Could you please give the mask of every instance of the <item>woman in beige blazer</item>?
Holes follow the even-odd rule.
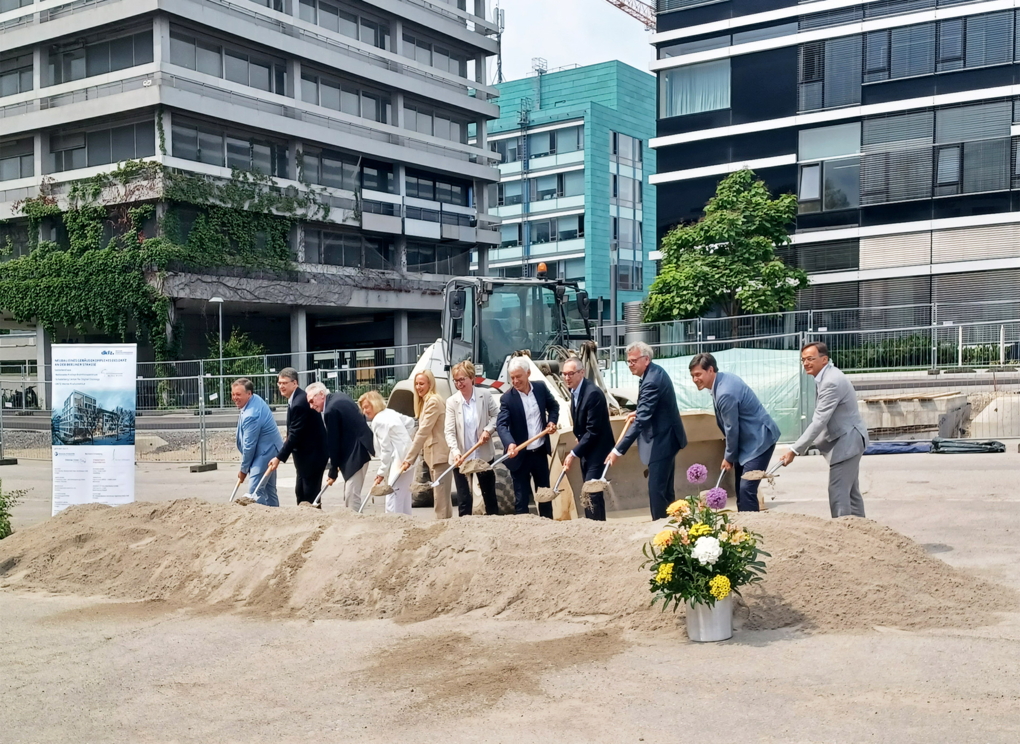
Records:
[[[418,423],[418,430],[401,466],[405,471],[421,453],[430,473],[430,479],[434,479],[448,468],[450,454],[445,438],[445,426],[446,410],[443,402],[437,392],[435,379],[432,371],[426,370],[415,375],[414,382],[414,408]],[[449,479],[445,479],[433,490],[436,519],[446,519],[452,516],[451,488]]]
[[[491,438],[495,431],[499,405],[489,390],[474,385],[476,371],[471,361],[462,361],[451,368],[451,377],[457,391],[446,400],[445,438],[450,450],[450,462],[457,465],[454,475],[458,496],[458,511],[460,516],[471,515],[473,505],[473,497],[469,477],[461,473],[460,467],[466,459],[462,455],[482,440],[481,446],[471,454],[470,459],[479,459],[491,464],[496,454]],[[496,492],[495,473],[491,470],[476,473],[487,515],[499,514]],[[465,421],[472,431],[465,431]]]

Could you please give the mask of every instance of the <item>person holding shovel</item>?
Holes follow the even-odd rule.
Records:
[[[362,490],[369,463],[375,452],[372,434],[362,413],[355,402],[341,390],[331,394],[322,382],[314,382],[307,387],[306,392],[310,407],[323,415],[330,465],[327,477],[327,484],[332,486],[341,474],[343,475],[345,502],[348,508],[356,511],[360,509],[363,499]]]
[[[445,437],[445,426],[446,408],[436,389],[435,377],[429,369],[414,375],[414,409],[418,422],[418,430],[401,466],[403,471],[408,470],[418,455],[422,454],[429,471],[431,480],[448,468],[449,452]],[[452,517],[451,485],[449,479],[443,479],[433,489],[435,515],[437,519],[447,519]]]
[[[256,490],[262,477],[267,471],[270,460],[276,457],[284,443],[271,411],[266,403],[259,395],[255,394],[252,380],[240,377],[231,384],[231,398],[239,410],[239,417],[236,430],[236,445],[242,457],[237,482],[242,483],[250,476],[251,488]],[[257,493],[249,491],[249,497],[262,505],[278,507],[279,503],[276,482],[276,473],[272,472]]]
[[[582,475],[585,481],[601,479],[605,460],[615,445],[606,395],[585,377],[584,367],[579,358],[570,357],[562,365],[562,376],[571,393],[571,416],[577,444],[564,458],[563,469],[569,472],[575,459],[579,459]],[[604,492],[591,492],[587,498],[591,501],[585,503],[585,518],[601,521],[606,521]]]
[[[288,400],[286,423],[286,437],[278,455],[269,461],[268,469],[274,471],[293,453],[296,473],[295,489],[297,504],[313,504],[322,484],[322,478],[328,462],[328,453],[326,447],[326,432],[321,416],[311,409],[305,392],[299,385],[297,369],[286,367],[279,372],[277,384],[280,395]]]
[[[453,474],[458,496],[458,516],[471,515],[473,508],[473,497],[468,473],[463,473],[461,468],[466,462],[475,461],[491,465],[496,453],[490,438],[495,431],[499,405],[493,396],[485,389],[474,386],[476,371],[472,361],[462,361],[452,367],[451,376],[459,394],[451,395],[446,402],[445,438],[450,450],[450,461],[457,466]],[[495,472],[490,468],[474,470],[482,495],[487,515],[499,514],[496,492]],[[479,447],[469,454],[463,454],[479,443]]]
[[[716,421],[725,438],[724,458],[721,463],[721,471],[734,470],[737,490],[737,506],[739,511],[759,511],[758,492],[761,480],[743,480],[742,475],[747,471],[767,470],[781,432],[750,387],[736,374],[719,372],[716,360],[711,353],[701,353],[694,356],[689,365],[689,370],[697,390],[710,390],[713,401]]]
[[[515,514],[527,514],[533,494],[532,480],[536,488],[550,488],[549,458],[551,449],[548,435],[556,431],[559,412],[559,405],[544,383],[530,380],[531,366],[527,357],[514,357],[508,366],[512,389],[502,395],[496,428],[508,455],[507,464],[511,474],[515,495]],[[540,516],[553,519],[553,507],[551,502],[539,502],[538,509]],[[525,448],[518,448],[527,441],[533,439]]]
[[[392,483],[391,490],[385,497],[385,512],[412,515],[412,499],[410,489],[412,474],[400,469],[405,453],[410,449],[415,423],[413,419],[387,407],[380,393],[372,390],[359,397],[358,404],[368,421],[374,437],[374,447],[381,462],[372,486]]]
[[[673,384],[666,371],[652,361],[653,351],[646,342],[635,342],[626,348],[626,362],[632,374],[641,378],[636,411],[628,416],[632,423],[620,442],[606,457],[605,464],[613,465],[637,440],[640,459],[647,466],[650,508],[653,521],[667,517],[666,509],[675,498],[674,483],[676,454],[688,444],[679,411]]]

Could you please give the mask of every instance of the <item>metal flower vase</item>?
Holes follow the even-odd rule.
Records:
[[[732,638],[733,595],[731,594],[721,600],[717,600],[712,607],[702,603],[694,604],[685,601],[687,634],[691,640],[697,642],[716,642]]]

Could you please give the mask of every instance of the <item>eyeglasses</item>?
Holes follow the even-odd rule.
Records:
[[[567,377],[567,376],[571,377],[573,376],[582,374],[582,370],[576,370],[572,371],[564,371],[562,372],[563,376]]]
[[[638,357],[630,360],[629,357],[626,361],[629,366],[632,366],[638,363],[643,357]]]
[[[469,378],[463,377],[459,377],[461,378],[454,378],[454,382],[457,383],[461,383],[470,382]]]
[[[812,356],[808,357],[802,357],[801,360],[802,364],[810,362],[817,361],[820,357],[815,356]]]

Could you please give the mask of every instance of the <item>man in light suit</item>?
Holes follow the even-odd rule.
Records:
[[[719,372],[717,362],[712,354],[702,352],[692,359],[689,368],[695,386],[700,390],[709,389],[713,399],[716,421],[725,438],[725,449],[721,469],[735,471],[738,511],[759,511],[758,491],[760,480],[742,480],[743,472],[767,469],[780,434],[780,430],[749,386],[735,374]]]
[[[240,411],[236,432],[236,445],[242,457],[238,479],[242,482],[248,480],[253,490],[267,470],[270,461],[278,454],[283,442],[271,411],[263,399],[254,393],[251,379],[241,378],[234,381],[231,386],[231,398]],[[272,472],[256,495],[249,492],[249,496],[261,504],[274,507],[279,506],[276,484],[276,473]]]
[[[450,462],[456,465],[453,475],[457,488],[459,517],[473,514],[473,496],[468,476],[461,473],[460,466],[469,459],[479,459],[491,464],[495,457],[495,450],[490,438],[495,431],[499,405],[494,396],[486,389],[475,386],[475,366],[469,361],[462,361],[452,366],[451,376],[459,394],[453,394],[446,401],[446,416],[444,426],[444,435],[450,451]],[[496,490],[495,473],[492,469],[478,472],[475,476],[484,501],[486,513],[490,515],[499,514]],[[467,458],[463,455],[480,441],[482,445]]]
[[[543,432],[547,435],[556,432],[559,410],[559,405],[544,383],[530,380],[531,369],[529,359],[515,356],[509,363],[509,372],[512,388],[502,395],[497,420],[497,431],[509,456],[506,462],[511,474],[515,495],[515,514],[527,514],[533,494],[532,480],[536,489],[550,486],[549,461],[551,448],[548,436],[543,436],[524,449],[519,449],[518,445]],[[538,503],[539,516],[553,519],[553,506],[551,502]]]
[[[285,441],[277,456],[271,460],[268,467],[275,471],[293,452],[296,475],[295,489],[298,506],[302,503],[313,504],[320,489],[328,458],[326,447],[326,433],[321,416],[309,407],[306,392],[299,386],[297,370],[288,366],[280,371],[277,383],[280,394],[288,400]]]
[[[571,395],[571,416],[577,444],[564,458],[563,469],[569,471],[575,459],[579,459],[584,481],[600,479],[606,457],[613,450],[614,440],[606,395],[593,383],[585,379],[585,369],[579,358],[571,357],[562,364],[562,375]],[[584,508],[586,518],[598,521],[606,521],[604,494],[599,492],[589,494],[590,505]]]
[[[867,429],[859,413],[855,390],[847,377],[830,363],[827,345],[821,342],[810,342],[801,349],[801,359],[805,372],[815,378],[817,397],[813,419],[803,434],[781,458],[785,466],[791,464],[796,456],[802,454],[813,444],[826,456],[830,466],[828,493],[832,518],[850,515],[865,517],[863,501],[859,486],[859,469],[862,456],[869,443]]]
[[[342,392],[330,393],[323,383],[315,382],[308,386],[306,393],[310,407],[323,415],[327,441],[327,452],[330,460],[327,482],[331,487],[341,473],[344,479],[345,502],[349,509],[358,510],[362,503],[362,490],[369,462],[375,454],[373,435],[363,413],[349,396]]]
[[[665,518],[667,506],[675,499],[674,480],[676,455],[688,443],[678,408],[673,384],[663,369],[652,362],[653,354],[651,347],[642,341],[627,346],[626,359],[631,373],[641,378],[636,412],[629,415],[631,425],[621,442],[605,459],[606,464],[614,464],[637,440],[640,459],[647,466],[650,508],[653,520]]]

